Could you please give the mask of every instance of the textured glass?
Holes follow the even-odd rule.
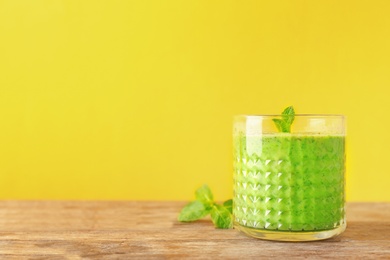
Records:
[[[345,226],[344,195],[345,135],[313,132],[307,133],[294,133],[290,134],[276,133],[247,134],[243,131],[238,131],[234,136],[234,203],[233,207],[235,224],[239,229],[248,228],[254,229],[251,235],[257,231],[271,231],[288,236],[283,240],[299,240],[299,233],[310,232],[319,234],[323,231],[332,230]],[[322,236],[307,237],[302,240],[313,240],[327,238]],[[265,232],[259,232],[259,237],[264,236]]]

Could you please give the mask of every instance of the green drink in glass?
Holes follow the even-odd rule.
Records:
[[[280,132],[275,125],[275,119],[284,120],[282,115],[263,115],[261,116],[236,116],[234,123],[234,190],[233,207],[234,227],[249,235],[263,239],[287,241],[305,241],[326,239],[342,233],[346,227],[344,203],[345,204],[344,182],[345,164],[345,118],[340,115],[295,115],[295,120],[291,132]]]

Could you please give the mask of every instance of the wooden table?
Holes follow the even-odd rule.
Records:
[[[210,258],[225,259],[278,258],[282,259],[293,258],[332,258],[336,257],[354,259],[359,258],[390,259],[390,203],[349,203],[347,207],[348,217],[348,228],[341,236],[323,241],[298,243],[265,241],[248,237],[234,229],[226,230],[215,229],[208,218],[191,224],[179,223],[176,219],[178,213],[185,202],[91,201],[0,201],[0,259],[140,259],[178,259],[189,258],[206,259]]]

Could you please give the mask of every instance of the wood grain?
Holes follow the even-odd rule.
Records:
[[[0,259],[181,259],[185,258],[198,259],[220,258],[227,259],[246,259],[271,258],[282,259],[291,258],[296,259],[315,258],[374,259],[390,259],[390,203],[349,203],[347,208],[348,224],[347,230],[339,237],[323,241],[298,243],[265,241],[248,237],[235,230],[219,230],[214,228],[208,219],[189,224],[179,223],[176,219],[178,213],[185,202],[94,201],[0,201]]]

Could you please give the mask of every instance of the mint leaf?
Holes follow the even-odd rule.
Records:
[[[284,132],[284,125],[283,120],[279,119],[272,119],[274,122],[279,132]]]
[[[228,209],[223,206],[216,204],[215,204],[212,209],[210,213],[212,220],[212,221],[217,228],[226,229],[232,228],[233,226],[233,220],[232,215],[229,211]]]
[[[292,122],[293,123],[295,116],[295,112],[293,107],[291,106],[287,107],[282,113],[282,117],[284,121],[285,121],[287,125],[291,126]]]
[[[232,215],[232,199],[228,200],[223,203],[223,205]]]
[[[197,200],[196,200],[187,204],[181,211],[178,217],[178,220],[182,222],[189,222],[193,221],[198,220],[206,216],[210,211],[210,209],[207,209],[203,203]]]
[[[207,208],[211,208],[214,202],[213,199],[213,195],[209,187],[206,184],[196,190],[195,195],[197,200],[203,203]]]
[[[189,203],[182,209],[177,219],[182,222],[189,222],[193,221],[198,220],[210,214],[212,221],[217,228],[221,228],[226,229],[233,227],[232,204],[232,200],[231,199],[224,202],[222,206],[214,202],[213,195],[210,189],[207,185],[204,185],[195,191],[196,200]]]
[[[292,106],[288,106],[282,113],[282,118],[280,119],[272,119],[276,126],[279,131],[282,132],[288,133],[291,132],[291,126],[295,118],[295,112],[293,107]]]

